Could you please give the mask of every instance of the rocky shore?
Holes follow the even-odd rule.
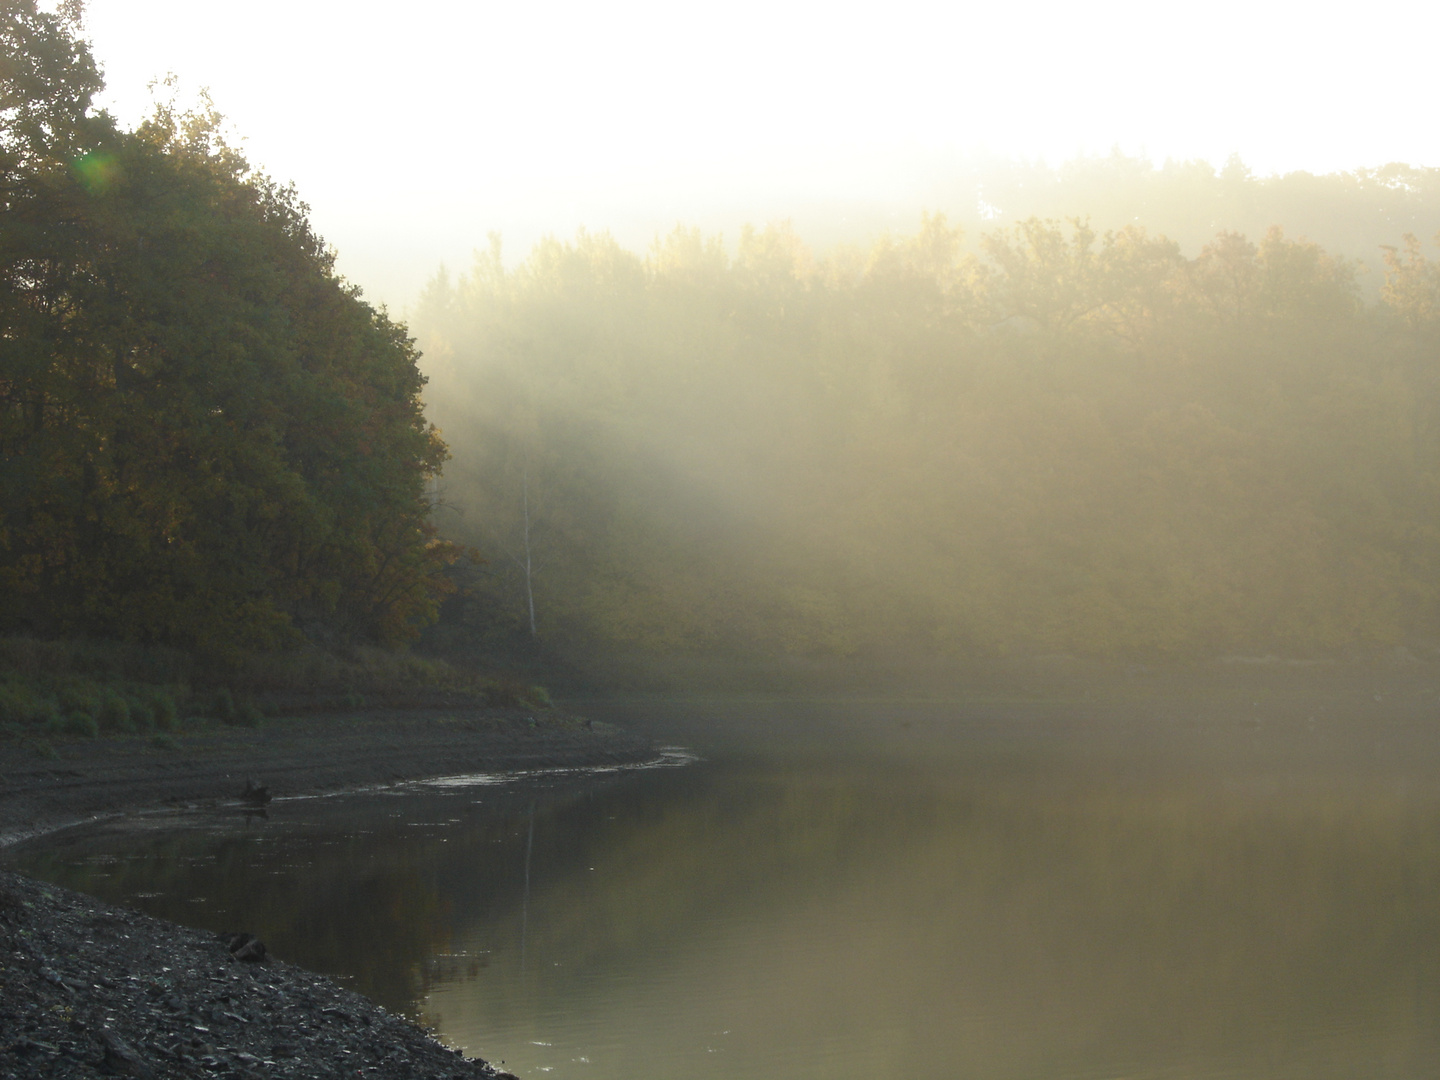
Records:
[[[229,1077],[495,1078],[509,1075],[442,1046],[422,1030],[325,978],[268,956],[257,942],[181,927],[51,885],[0,871],[0,1077]],[[85,740],[41,748],[0,742],[0,846],[74,822],[163,805],[236,802],[248,781],[281,795],[361,787],[452,774],[614,764],[644,760],[655,753],[648,743],[602,724],[514,710],[457,710],[441,707],[278,722],[257,730],[219,728],[159,741],[141,738]]]
[[[5,872],[0,872],[0,1076],[17,1079],[122,1076],[149,1078],[227,1077],[366,1078],[499,1078],[507,1075],[480,1060],[469,1060],[440,1045],[420,1029],[321,977],[270,958],[240,959],[229,938],[182,927]]]

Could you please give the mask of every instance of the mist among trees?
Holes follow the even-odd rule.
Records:
[[[427,406],[455,453],[442,482],[441,528],[487,554],[447,613],[452,642],[524,638],[532,592],[540,636],[563,647],[676,653],[979,656],[1048,654],[1175,659],[1238,653],[1331,654],[1435,637],[1440,433],[1435,360],[1440,339],[1440,271],[1413,237],[1374,246],[1377,281],[1366,293],[1362,266],[1275,227],[1253,237],[1221,230],[1195,254],[1138,225],[1099,234],[1083,220],[1029,219],[970,237],[933,215],[915,232],[816,256],[784,225],[744,231],[735,245],[680,227],[639,255],[600,233],[541,243],[518,268],[506,269],[496,240],[461,277],[436,276],[413,318],[431,379]],[[516,564],[522,547],[533,558],[528,576]]]
[[[496,238],[460,276],[437,275],[412,314],[429,388],[410,332],[343,282],[296,193],[255,170],[222,137],[216,112],[164,104],[133,131],[90,106],[102,83],[71,4],[54,15],[22,0],[6,5],[0,101],[0,468],[0,632],[107,636],[224,649],[276,648],[298,640],[404,642],[444,612],[427,644],[466,657],[543,644],[563,652],[723,655],[1184,658],[1268,652],[1311,656],[1440,639],[1436,584],[1440,463],[1440,271],[1418,239],[1440,229],[1440,171],[1398,165],[1329,176],[1252,177],[1240,162],[1149,164],[1117,154],[1060,167],[997,162],[949,176],[944,200],[964,212],[924,215],[916,231],[812,251],[787,224],[744,229],[734,242],[682,225],[639,254],[599,231],[546,241],[509,266]]]

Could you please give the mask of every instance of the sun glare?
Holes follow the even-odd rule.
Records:
[[[1201,158],[1219,165],[1236,152],[1255,172],[1335,171],[1399,160],[1422,166],[1440,160],[1440,137],[1421,112],[1431,99],[1423,65],[1395,62],[1396,41],[1432,38],[1440,20],[1431,6],[1406,1],[1364,20],[1271,2],[1172,7],[1135,3],[982,5],[761,3],[682,7],[655,3],[463,4],[447,0],[405,6],[270,0],[199,6],[174,0],[90,0],[86,23],[109,82],[108,107],[132,122],[147,108],[146,84],[172,70],[191,91],[208,86],[259,165],[299,186],[344,258],[395,264],[379,247],[424,247],[431,263],[470,249],[492,228],[517,238],[640,222],[648,233],[725,208],[769,215],[804,201],[880,201],[916,215],[929,198],[927,171],[972,154],[1050,161],[1120,151],[1156,160]]]

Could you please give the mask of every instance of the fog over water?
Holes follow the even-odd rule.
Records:
[[[1219,1078],[1431,1076],[1440,1060],[1440,865],[1435,683],[1420,679],[1385,703],[1357,693],[1348,700],[1161,700],[1100,704],[660,698],[574,702],[592,714],[694,742],[704,760],[676,769],[434,785],[272,803],[265,819],[213,812],[160,813],[67,832],[6,851],[4,862],[28,873],[202,927],[258,929],[279,957],[339,975],[372,998],[435,1025],[443,1038],[530,1078],[893,1077]]]
[[[72,374],[5,413],[39,494],[10,516],[37,535],[8,581],[79,565],[63,596],[131,635],[140,624],[91,586],[165,563],[156,588],[134,586],[159,640],[229,642],[241,617],[329,644],[416,638],[414,656],[452,659],[528,711],[570,691],[574,710],[698,750],[687,768],[283,799],[245,816],[202,810],[132,816],[7,850],[8,865],[191,924],[258,931],[279,956],[331,973],[528,1077],[715,1077],[1422,1077],[1440,1071],[1440,141],[1430,69],[1407,52],[1436,40],[1440,8],[1405,0],[1377,14],[1270,3],[956,6],[366,3],[91,0],[86,25],[122,126],[147,114],[147,81],[175,71],[178,125],[120,139],[129,175],[60,147],[44,167],[74,187],[29,233],[48,242],[71,205],[112,207],[94,249],[125,254],[111,280],[42,247],[10,276],[28,287],[51,264],[70,277],[26,308],[65,325],[70,280],[94,286]],[[404,322],[381,318],[336,283],[298,205],[239,179],[188,105],[205,86],[253,165],[298,190],[345,276]],[[278,607],[252,603],[252,578],[195,576],[184,529],[216,565],[273,573]],[[67,371],[69,341],[35,321],[32,376]],[[179,319],[166,292],[133,318],[110,300],[163,278],[187,298]],[[108,533],[87,501],[103,454],[119,462],[107,480]],[[70,550],[118,554],[115,574],[89,574]],[[172,441],[163,422],[177,413],[206,438]],[[305,243],[290,277],[264,255]],[[169,390],[172,366],[218,397]],[[214,715],[257,718],[226,689]],[[201,492],[172,514],[172,488]]]

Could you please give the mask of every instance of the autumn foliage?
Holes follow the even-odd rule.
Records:
[[[439,571],[451,549],[433,538],[425,486],[445,457],[445,447],[422,414],[416,353],[406,331],[341,282],[296,193],[256,174],[220,137],[213,110],[185,113],[163,106],[136,131],[125,131],[89,105],[101,82],[73,23],[9,0],[0,9],[0,504],[0,632],[84,634],[184,644],[221,652],[285,644],[303,631],[322,639],[399,641],[434,612]]]

